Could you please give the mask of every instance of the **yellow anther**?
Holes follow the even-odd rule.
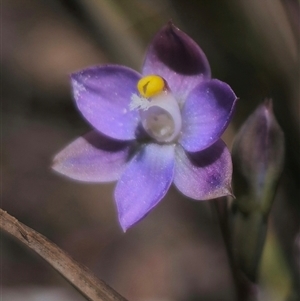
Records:
[[[137,85],[138,90],[141,96],[147,98],[151,97],[160,93],[164,90],[165,86],[165,82],[163,78],[157,75],[149,75],[140,79]]]

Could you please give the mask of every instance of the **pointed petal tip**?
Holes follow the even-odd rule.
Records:
[[[274,109],[273,108],[273,102],[272,98],[266,98],[263,103],[265,107],[269,109],[270,110]]]
[[[219,198],[226,197],[233,197],[231,198],[235,199],[235,197],[232,190],[231,186],[230,186],[225,187],[221,188],[213,193],[206,198],[201,200],[207,200]]]
[[[123,222],[119,221],[120,223],[120,225],[124,234],[126,233],[129,228],[130,227],[123,224],[121,223]]]
[[[118,218],[119,224],[124,234],[125,233],[127,232],[127,231],[133,224],[128,223],[128,221],[120,211],[118,209]],[[116,199],[116,196],[115,197]]]
[[[76,81],[77,83],[80,79],[80,76],[87,70],[92,68],[93,67],[88,67],[90,68],[87,68],[73,72],[69,74],[69,78],[71,82],[72,87],[75,83]],[[95,68],[94,66],[93,68]]]
[[[121,228],[123,232],[124,233],[125,233],[130,229],[137,223],[141,221],[140,220],[133,222],[129,222],[129,220],[123,217],[122,218],[119,212],[118,217],[119,223]]]
[[[71,80],[75,80],[77,77],[79,72],[73,72],[69,74],[69,76]]]
[[[228,196],[233,198],[234,199],[236,198],[234,194],[233,195],[233,190],[231,186],[232,185],[228,185],[228,186],[224,188],[224,196]]]
[[[165,28],[167,28],[171,30],[176,30],[180,31],[180,29],[176,26],[175,25],[172,19],[170,19],[165,26]]]
[[[130,214],[125,215],[127,214],[121,213],[119,210],[118,215],[118,220],[122,230],[125,233],[132,227],[136,224],[140,222],[143,218],[147,216],[149,212],[142,216],[141,216],[137,219],[133,219],[131,215],[130,217]]]
[[[59,167],[60,163],[59,165],[60,162],[59,157],[58,159],[60,153],[58,153],[53,159],[50,166],[51,169],[57,172],[59,172]]]

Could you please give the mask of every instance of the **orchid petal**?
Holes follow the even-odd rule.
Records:
[[[93,127],[102,133],[114,139],[127,140],[131,140],[135,138],[135,132],[140,119],[137,110],[129,110],[132,95],[137,93],[136,85],[141,76],[135,71],[129,68],[113,65],[101,67],[92,67],[71,75],[74,97],[78,107],[85,118],[90,122]]]
[[[76,180],[92,182],[108,182],[117,180],[124,169],[128,159],[130,150],[131,142],[122,142],[110,139],[95,131],[92,131],[81,137],[75,140],[59,153],[55,156],[52,168],[59,173]]]
[[[207,59],[205,55],[198,45],[187,35],[169,22],[166,26],[161,29],[155,36],[147,51],[142,73],[143,75],[152,74],[156,74],[162,77],[167,81],[168,85],[177,98],[184,99],[189,92],[200,82],[204,79],[210,79],[210,67]]]
[[[168,145],[148,144],[141,149],[127,166],[124,172],[118,181],[115,192],[115,197],[117,205],[120,223],[124,231],[144,217],[151,209],[157,205],[167,192],[172,182],[173,178],[175,161],[174,160],[174,145]]]
[[[232,117],[237,99],[235,94],[227,84],[218,80],[214,79],[213,80],[202,82],[190,93],[186,101],[182,110],[182,119],[183,123],[182,130],[182,135],[179,141],[182,146],[189,152],[194,152],[202,150],[208,147],[217,141],[222,135],[229,123]]]
[[[225,144],[221,139],[205,150],[194,153],[187,153],[179,144],[176,148],[176,161],[174,179],[174,183],[179,190],[184,194],[189,197],[196,200],[207,200],[227,195],[231,195],[231,188],[232,166],[230,153]]]

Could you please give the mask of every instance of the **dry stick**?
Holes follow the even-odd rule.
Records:
[[[18,221],[18,220],[0,208],[0,228],[34,251],[44,259],[68,281],[88,300],[93,301],[127,301],[127,300],[102,281],[96,278],[87,267],[81,265],[75,261],[55,244],[51,242],[45,237],[39,233]]]

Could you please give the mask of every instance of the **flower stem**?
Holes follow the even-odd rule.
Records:
[[[239,269],[236,261],[234,255],[232,248],[232,240],[229,227],[229,222],[227,205],[227,201],[225,197],[213,200],[213,204],[218,217],[221,232],[223,237],[226,250],[228,258],[229,264],[230,265],[236,293],[236,299],[239,301],[258,301],[258,286],[250,281]]]
[[[39,255],[45,260],[70,283],[89,301],[126,301],[126,299],[120,295],[103,281],[96,278],[88,268],[78,263],[56,245],[50,241],[44,236],[20,222],[15,218],[0,208],[0,228],[28,247]]]

